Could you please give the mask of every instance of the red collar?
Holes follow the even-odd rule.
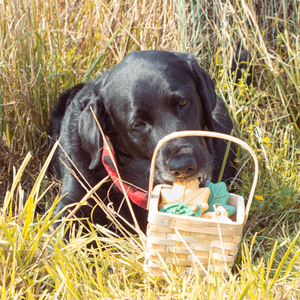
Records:
[[[113,181],[122,193],[122,190],[120,182],[120,178],[119,178],[114,166],[113,161],[116,163],[114,150],[112,146],[108,137],[106,137],[108,143],[110,147],[113,157],[110,157],[110,155],[108,150],[104,144],[102,155],[102,162],[107,172]],[[131,201],[133,202],[137,205],[145,209],[147,208],[148,194],[139,190],[135,187],[130,186],[127,184],[123,182],[124,187],[127,192],[127,194]]]

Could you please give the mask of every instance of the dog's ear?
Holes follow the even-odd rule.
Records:
[[[194,59],[191,63],[193,72],[197,83],[196,87],[201,100],[203,105],[205,123],[207,127],[210,131],[215,131],[215,128],[212,113],[216,105],[216,100],[215,85],[209,74],[204,70],[200,68],[196,60]]]
[[[215,85],[209,74],[204,70],[200,68],[195,58],[192,54],[188,53],[172,52],[180,58],[186,61],[189,65],[195,80],[196,84],[197,91],[200,97],[202,103],[204,119],[206,127],[211,131],[215,131],[215,127],[212,115],[212,111],[213,111],[216,105],[216,100]]]
[[[79,118],[78,129],[79,136],[85,149],[87,150],[91,157],[91,162],[89,168],[91,170],[95,169],[101,162],[101,158],[103,145],[103,141],[102,136],[91,110],[92,108],[101,126],[103,126],[104,121],[104,117],[105,111],[103,103],[101,99],[93,94],[92,93],[90,102],[86,106],[81,113]]]

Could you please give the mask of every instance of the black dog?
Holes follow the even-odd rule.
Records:
[[[122,180],[146,190],[148,185],[150,161],[158,141],[169,133],[186,130],[207,130],[230,134],[233,127],[226,108],[221,99],[216,96],[214,84],[207,72],[199,67],[193,55],[185,53],[158,51],[141,51],[128,54],[123,61],[111,69],[104,72],[96,79],[86,84],[77,85],[60,96],[51,116],[49,132],[52,145],[60,137],[60,144],[81,174],[78,173],[60,148],[56,152],[49,170],[62,180],[62,194],[66,194],[57,206],[57,212],[69,204],[78,202],[86,195],[86,190],[70,171],[59,161],[60,157],[70,169],[74,171],[85,186],[83,176],[92,187],[108,175],[111,169],[111,162],[108,158],[108,172],[102,159],[103,139],[90,108],[93,109],[105,134],[109,139],[113,147],[116,161]],[[155,177],[155,184],[172,182],[178,180],[199,178],[202,184],[208,181],[217,182],[227,143],[218,139],[195,137],[185,137],[170,141],[162,147],[157,158]],[[131,214],[123,195],[115,185],[111,190],[112,180],[101,186],[97,193],[105,204],[112,202],[115,210],[132,224]],[[90,205],[82,206],[77,217],[88,217],[95,223],[103,225],[110,223],[105,214],[91,199]],[[132,205],[137,219],[142,230],[146,230],[147,219],[146,202],[132,198]],[[235,170],[230,164],[234,156],[231,150],[223,177],[223,181],[234,176]]]

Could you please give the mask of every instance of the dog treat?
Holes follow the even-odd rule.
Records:
[[[176,202],[182,202],[187,204],[191,206],[200,204],[202,208],[202,212],[205,212],[209,207],[207,203],[209,196],[210,192],[210,188],[199,188],[199,182],[196,178],[195,180],[175,181],[172,189],[162,188],[161,191],[161,200],[159,204],[159,211],[164,206],[171,203]]]
[[[210,194],[208,200],[209,207],[207,211],[210,212],[214,212],[214,203],[217,207],[222,206],[223,206],[228,213],[229,217],[233,215],[236,211],[236,207],[229,205],[228,204],[230,198],[230,194],[227,191],[225,182],[221,182],[214,184],[210,182],[207,186],[210,190]]]
[[[207,212],[202,215],[202,218],[213,219],[217,219],[218,221],[227,222],[233,222],[232,220],[228,218],[228,213],[226,209],[222,206],[218,206],[214,212]]]
[[[182,202],[173,202],[163,206],[160,210],[160,212],[162,212],[174,214],[183,215],[195,217],[201,217],[202,213],[202,208],[201,204],[196,205],[192,206]]]

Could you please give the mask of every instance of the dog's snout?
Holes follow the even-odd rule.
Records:
[[[172,174],[176,177],[181,178],[187,178],[192,176],[195,172],[197,168],[197,164],[195,158],[191,154],[187,154],[186,153],[178,155],[177,155],[171,158],[169,164],[169,169]]]

